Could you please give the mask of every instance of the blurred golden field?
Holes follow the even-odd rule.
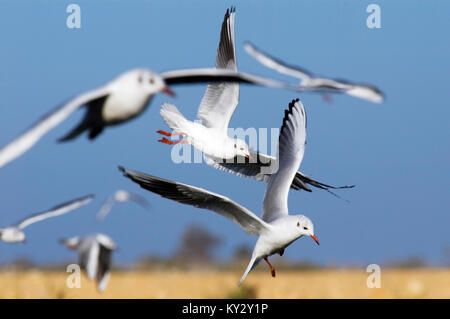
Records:
[[[113,271],[106,291],[102,293],[97,292],[94,282],[90,281],[83,275],[80,288],[67,288],[66,281],[68,274],[62,271],[42,271],[38,270],[16,271],[0,271],[0,298],[190,298],[353,298],[450,298],[450,269],[397,269],[381,270],[381,288],[367,288],[366,281],[368,275],[365,271],[352,269],[336,270],[279,270],[276,278],[272,278],[268,271],[255,271],[250,274],[241,288],[236,287],[242,272],[232,271],[152,271],[148,270],[140,271],[127,270]]]

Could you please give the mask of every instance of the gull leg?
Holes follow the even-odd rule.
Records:
[[[183,135],[187,136],[186,135],[188,134],[182,132],[176,133],[170,133],[162,130],[158,130],[157,133],[167,136]]]
[[[329,103],[333,102],[333,98],[328,94],[324,93],[322,96],[323,100]]]
[[[265,256],[264,259],[268,265],[269,265],[272,277],[275,277],[276,273],[275,274],[275,270],[268,260],[267,256],[266,258]]]
[[[189,143],[185,140],[179,141],[171,141],[164,137],[160,140],[157,141],[170,145],[182,143]]]

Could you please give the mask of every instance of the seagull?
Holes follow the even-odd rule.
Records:
[[[204,153],[207,164],[230,173],[263,181],[268,181],[270,174],[274,173],[276,159],[268,155],[251,151],[245,141],[228,137],[227,132],[230,120],[238,104],[239,96],[239,83],[215,83],[209,84],[199,107],[197,116],[203,124],[187,120],[174,105],[167,103],[163,104],[160,113],[167,124],[176,133],[169,133],[162,130],[156,132],[166,136],[182,135],[187,140],[171,141],[164,137],[158,141],[168,144],[188,143]],[[233,8],[226,12],[222,25],[219,44],[216,59],[216,68],[237,71],[234,29],[235,11]],[[291,187],[297,190],[302,189],[311,192],[307,184],[325,190],[338,197],[339,197],[329,189],[350,188],[355,185],[337,187],[325,184],[314,180],[298,171]]]
[[[371,85],[362,84],[349,82],[345,80],[331,79],[330,78],[318,77],[307,71],[299,67],[289,65],[263,52],[252,44],[248,42],[244,45],[244,48],[247,52],[249,54],[259,62],[267,67],[275,70],[280,73],[286,74],[301,79],[300,85],[307,87],[322,88],[332,88],[341,90],[341,92],[335,92],[338,93],[344,93],[359,98],[375,103],[382,103],[384,99],[383,93],[377,88]]]
[[[250,158],[249,147],[245,141],[241,139],[237,139],[228,137],[227,132],[229,122],[234,111],[237,106],[239,98],[239,84],[235,82],[233,83],[223,83],[217,83],[209,84],[198,110],[198,116],[202,121],[203,124],[187,120],[178,110],[173,104],[166,103],[162,105],[160,113],[162,117],[169,127],[177,133],[170,133],[160,130],[157,132],[166,136],[181,135],[187,138],[186,140],[176,141],[169,141],[166,137],[158,141],[168,144],[188,143],[206,154],[213,155],[218,158],[229,159],[233,158],[237,155]],[[216,58],[216,68],[221,69],[225,69],[237,72],[234,33],[235,10],[232,8],[227,10],[223,20],[220,37],[219,45]]]
[[[97,220],[103,220],[110,211],[112,207],[113,207],[115,203],[124,202],[132,200],[144,208],[148,210],[149,208],[149,204],[146,199],[141,196],[140,195],[123,190],[118,190],[107,199],[104,203],[100,209],[97,214]]]
[[[297,91],[314,91],[314,89],[306,88],[301,88],[297,86],[240,72],[213,68],[183,69],[157,73],[151,70],[139,68],[127,71],[105,84],[99,87],[76,96],[44,116],[18,137],[4,147],[0,149],[0,167],[4,166],[23,154],[32,147],[47,133],[66,119],[75,111],[83,106],[87,107],[85,115],[81,122],[67,134],[59,139],[60,143],[74,139],[87,130],[89,139],[93,140],[108,126],[114,126],[128,121],[140,115],[148,106],[153,96],[161,92],[173,96],[174,92],[170,89],[168,85],[214,82],[238,82],[277,88],[282,88]]]
[[[23,229],[28,226],[34,223],[45,220],[45,219],[65,214],[88,203],[93,199],[94,195],[89,195],[76,199],[72,200],[54,207],[47,211],[33,215],[23,220],[16,224],[16,225],[0,229],[0,239],[8,243],[26,242],[26,237]]]
[[[79,263],[81,268],[85,269],[88,278],[92,280],[96,277],[97,285],[97,289],[101,292],[105,290],[109,281],[112,258],[112,251],[116,250],[117,246],[111,238],[104,234],[97,234],[82,238],[78,237],[74,237],[66,239],[61,239],[60,242],[68,248],[72,250],[77,250],[79,254]]]
[[[238,285],[240,285],[252,269],[263,259],[269,266],[272,276],[275,277],[275,270],[267,258],[274,254],[284,255],[284,249],[297,239],[303,236],[309,236],[319,244],[318,240],[314,232],[313,222],[307,217],[303,215],[288,215],[288,193],[297,170],[303,158],[306,134],[306,114],[302,103],[297,99],[289,103],[289,108],[285,113],[279,139],[279,144],[277,157],[279,168],[276,173],[272,174],[269,179],[264,197],[262,217],[260,218],[249,210],[226,197],[200,188],[160,178],[125,168],[119,167],[123,174],[142,187],[163,197],[196,207],[213,211],[231,220],[237,224],[250,235],[259,236],[253,251],[251,259]]]

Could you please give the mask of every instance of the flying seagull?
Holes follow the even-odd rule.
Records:
[[[228,137],[227,131],[232,116],[238,104],[239,96],[239,83],[221,83],[209,84],[199,107],[197,116],[203,123],[188,121],[174,105],[167,103],[163,104],[160,113],[165,122],[175,133],[170,133],[162,130],[156,131],[166,136],[181,135],[187,139],[173,142],[165,137],[158,141],[168,144],[188,143],[205,154],[206,163],[218,169],[240,176],[253,178],[257,180],[268,181],[270,174],[274,173],[276,158],[262,153],[251,151],[245,140]],[[237,72],[237,66],[235,48],[234,24],[236,11],[232,8],[226,12],[222,25],[216,59],[216,68],[229,70]],[[350,188],[355,185],[337,187],[325,184],[314,180],[298,171],[291,187],[297,190],[302,189],[311,192],[309,185],[326,190],[339,197],[328,189]]]
[[[248,54],[249,54],[259,62],[267,67],[275,70],[278,72],[298,78],[301,80],[300,85],[302,86],[314,88],[331,88],[340,90],[341,91],[335,93],[343,93],[375,103],[382,103],[384,99],[383,93],[377,88],[371,85],[349,82],[345,80],[332,79],[323,77],[316,76],[302,68],[295,66],[289,65],[265,53],[250,43],[246,43],[244,47]]]
[[[272,276],[275,277],[275,270],[268,260],[269,255],[278,254],[283,255],[285,248],[302,236],[309,236],[319,243],[314,231],[314,226],[311,220],[303,215],[288,215],[288,193],[297,170],[303,158],[306,134],[306,114],[302,104],[298,99],[292,101],[285,113],[279,139],[279,145],[277,157],[279,166],[278,171],[270,176],[264,197],[262,218],[258,217],[247,209],[226,197],[200,188],[163,179],[121,167],[118,168],[129,178],[143,188],[167,198],[189,205],[213,211],[231,220],[237,224],[250,235],[259,236],[253,251],[250,262],[239,283],[240,285],[252,269],[264,258],[270,268]]]
[[[156,94],[162,92],[172,95],[174,94],[168,85],[225,81],[238,82],[273,87],[297,90],[296,86],[243,73],[211,68],[191,69],[169,71],[158,74],[148,69],[135,69],[125,72],[104,85],[95,89],[81,94],[71,99],[44,116],[18,137],[7,145],[0,149],[0,167],[14,160],[33,146],[47,133],[62,122],[76,110],[86,105],[86,112],[82,121],[66,135],[58,140],[62,142],[69,141],[87,130],[89,139],[94,139],[102,132],[105,127],[121,124],[138,116],[146,109],[152,97]]]
[[[149,204],[147,200],[140,195],[123,190],[118,190],[107,199],[104,203],[100,209],[97,214],[97,220],[101,221],[105,218],[112,208],[115,203],[125,202],[130,200],[135,202],[144,208],[148,210],[149,208]]]
[[[8,243],[25,242],[26,238],[25,234],[23,230],[28,226],[34,223],[42,221],[48,218],[57,216],[65,214],[88,203],[93,199],[94,195],[88,195],[59,205],[52,208],[44,212],[33,215],[23,220],[16,224],[16,225],[0,229],[0,239]]]
[[[118,248],[112,239],[106,235],[102,234],[97,234],[81,238],[79,237],[74,237],[66,239],[61,239],[60,242],[68,248],[72,250],[77,250],[79,255],[79,266],[85,270],[89,279],[93,280],[95,278],[97,282],[97,289],[101,292],[105,290],[109,281],[112,259],[112,252]]]

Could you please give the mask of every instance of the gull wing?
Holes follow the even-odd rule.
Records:
[[[25,219],[18,223],[17,226],[18,228],[22,229],[34,223],[44,220],[48,218],[57,216],[62,215],[82,206],[90,202],[94,197],[94,195],[88,195],[56,206],[49,210],[42,213],[39,213]]]
[[[262,220],[269,222],[277,218],[288,214],[288,193],[303,158],[305,148],[306,136],[306,113],[303,105],[298,98],[289,104],[289,109],[285,110],[285,114],[280,132],[277,158],[278,162],[278,166],[276,172],[270,176],[266,190],[263,203],[263,211]]]
[[[238,104],[239,96],[239,84],[235,82],[221,82],[209,84],[200,104],[197,116],[206,127],[215,128],[226,132],[232,116]],[[236,55],[235,50],[234,24],[235,14],[234,7],[227,11],[223,21],[221,32],[219,45],[216,58],[216,68],[226,69],[234,71],[237,71]]]
[[[17,138],[5,146],[0,151],[0,167],[4,166],[15,159],[20,156],[33,146],[47,133],[66,119],[71,114],[80,107],[95,99],[107,96],[110,93],[106,86],[105,86],[80,95],[63,104],[44,116],[21,135]]]
[[[143,188],[164,197],[178,202],[196,207],[213,211],[229,219],[239,225],[246,232],[251,235],[259,235],[264,231],[271,227],[250,211],[226,197],[216,194],[200,188],[163,179],[121,167],[119,167],[126,177],[137,183]]]
[[[269,68],[276,70],[277,72],[296,77],[302,80],[302,81],[311,79],[314,76],[308,71],[299,67],[290,65],[267,54],[262,51],[252,44],[248,42],[244,44],[244,48],[248,54],[254,58],[260,63]]]

